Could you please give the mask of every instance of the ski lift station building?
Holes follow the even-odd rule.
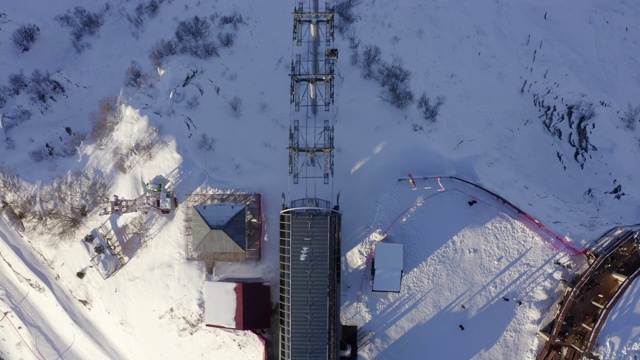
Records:
[[[337,208],[330,208],[328,201],[317,199],[303,199],[292,202],[291,207],[282,210],[280,214],[280,254],[279,321],[280,333],[279,360],[298,359],[312,359],[333,360],[338,359],[340,332],[339,302],[340,298],[340,243],[341,215]]]

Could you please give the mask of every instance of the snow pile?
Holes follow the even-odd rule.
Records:
[[[207,324],[229,328],[237,328],[235,319],[237,303],[235,288],[238,284],[230,282],[215,282],[207,281],[204,285],[203,295],[206,307],[204,321]]]
[[[374,262],[372,265],[374,269],[374,278],[372,286],[373,291],[386,291],[399,292],[401,287],[401,282],[403,271],[403,247],[401,244],[383,243],[378,243],[375,245]]]

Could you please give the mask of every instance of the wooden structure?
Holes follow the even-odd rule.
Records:
[[[592,353],[598,334],[611,310],[628,287],[640,273],[640,265],[639,232],[619,228],[614,230],[613,235],[615,239],[597,255],[595,260],[581,278],[568,285],[556,316],[554,320],[538,333],[546,340],[544,348],[536,359],[542,360],[560,359],[575,360],[592,357]]]

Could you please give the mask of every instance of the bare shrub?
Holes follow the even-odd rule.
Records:
[[[220,44],[224,47],[225,47],[229,48],[233,46],[235,39],[235,34],[229,32],[225,32],[223,33],[218,33],[217,37]]]
[[[0,166],[0,199],[4,208],[10,208],[14,213],[19,223],[24,227],[24,222],[33,220],[36,223],[40,223],[42,219],[42,214],[39,210],[40,208],[37,202],[38,194],[38,186],[28,184],[19,177],[14,169]]]
[[[8,215],[13,226],[19,227],[18,231],[24,231],[26,221],[30,222],[29,230],[33,229],[33,227],[38,226],[43,223],[43,218],[39,201],[39,184],[32,185],[25,182],[19,177],[14,169],[0,165],[0,214],[3,210],[11,212]]]
[[[379,47],[374,45],[366,45],[362,53],[362,77],[366,79],[374,78],[377,74],[378,68],[381,62],[381,51]]]
[[[215,56],[219,56],[218,47],[211,33],[212,21],[215,21],[216,16],[205,17],[195,16],[192,18],[179,23],[172,40],[162,40],[154,45],[150,53],[150,58],[152,62],[156,67],[160,67],[164,59],[168,56],[179,54],[190,55],[198,58],[205,59]],[[228,24],[232,25],[234,29],[243,21],[241,14],[235,13],[231,15],[220,17],[220,26],[223,27]],[[235,33],[227,32],[217,34],[217,39],[221,46],[228,47],[234,46],[235,38]]]
[[[634,107],[629,103],[626,110],[620,118],[625,128],[632,131],[636,129],[638,122],[640,122],[640,104]]]
[[[91,46],[84,38],[88,36],[95,36],[104,23],[104,16],[102,12],[90,12],[81,6],[77,6],[72,11],[68,10],[66,14],[56,16],[55,20],[59,22],[62,26],[70,29],[71,39],[74,49],[79,53]]]
[[[392,82],[387,86],[383,89],[381,98],[385,101],[398,108],[403,109],[410,105],[413,101],[414,96],[408,84],[396,82]]]
[[[61,240],[64,239],[69,239],[75,236],[75,234],[79,229],[83,223],[83,220],[81,216],[76,215],[76,213],[57,208],[50,208],[45,219],[45,225],[48,231],[57,238]],[[82,211],[87,210],[83,207]]]
[[[13,200],[12,206],[17,216],[29,230],[32,230],[38,226],[43,222],[44,216],[39,205],[39,193],[37,185],[29,185],[26,184],[21,187],[21,194]]]
[[[106,138],[108,136],[112,133],[120,122],[122,117],[121,105],[116,97],[108,97],[100,101],[99,108],[99,112],[91,115],[93,126],[90,134],[90,138],[97,143],[103,145]]]
[[[76,133],[71,131],[70,128],[66,128],[69,129],[68,136],[64,137],[59,137],[62,143],[60,148],[61,153],[60,156],[69,157],[77,155],[84,139],[85,135]]]
[[[64,137],[60,136],[57,138],[61,141],[59,145],[52,142],[46,142],[43,147],[38,148],[30,152],[29,154],[32,160],[36,162],[41,162],[47,160],[58,158],[69,157],[76,155],[78,152],[83,139],[82,135],[72,133],[69,135]]]
[[[260,113],[261,114],[265,114],[269,108],[268,104],[265,102],[260,102],[258,105],[258,109]]]
[[[240,117],[241,115],[242,100],[237,96],[234,96],[228,103],[231,110],[232,114],[236,119]]]
[[[160,3],[164,1],[162,0],[159,2],[156,0],[150,0],[146,5],[144,11],[147,16],[151,18],[154,18],[157,14],[159,10],[160,6]]]
[[[7,149],[15,149],[15,142],[12,137],[8,136],[6,136],[5,141],[5,145]]]
[[[178,47],[177,43],[173,40],[160,40],[153,46],[150,52],[150,59],[153,65],[157,67],[161,67],[163,65],[163,61],[166,57],[178,54]]]
[[[131,149],[123,149],[119,147],[114,147],[112,151],[112,158],[114,159],[113,164],[115,169],[121,173],[126,174],[133,168],[133,164],[132,160],[134,155]]]
[[[381,64],[378,70],[378,81],[383,88],[382,98],[397,108],[403,109],[413,102],[414,95],[410,89],[408,82],[410,80],[411,72],[403,67],[399,59],[395,59],[391,64]]]
[[[192,55],[205,59],[211,57],[215,56],[219,56],[218,48],[216,44],[212,41],[208,42],[206,42],[202,44],[202,51],[195,54],[192,53]],[[199,55],[202,54],[201,56]]]
[[[427,97],[425,93],[423,93],[418,100],[417,104],[417,108],[420,112],[424,120],[433,123],[435,123],[439,114],[440,108],[444,103],[444,98],[439,96],[436,99],[435,103],[432,103],[430,98]]]
[[[158,128],[150,126],[145,133],[145,135],[136,142],[133,147],[133,151],[142,159],[145,161],[151,160],[155,154],[156,148],[160,141],[159,132]]]
[[[142,3],[138,4],[134,10],[133,14],[127,14],[126,19],[136,28],[140,28],[143,24],[146,17],[150,18],[154,18],[157,14],[159,10],[160,4],[157,0],[151,0],[146,3]]]
[[[2,126],[6,132],[12,128],[13,128],[26,121],[30,120],[32,114],[30,110],[17,107],[12,109],[6,113],[2,115]]]
[[[26,90],[30,95],[31,102],[38,103],[47,104],[49,100],[55,101],[54,95],[65,94],[65,89],[57,80],[53,79],[48,71],[43,72],[36,68],[31,74],[29,83]]]
[[[92,171],[87,172],[73,171],[62,177],[57,177],[52,184],[42,188],[40,192],[40,198],[46,214],[45,225],[48,231],[59,239],[73,238],[86,219],[91,209],[95,209],[107,194],[108,185],[103,176]]]
[[[18,195],[21,191],[22,181],[14,169],[10,168],[0,165],[0,193],[2,196],[13,195]]]
[[[29,155],[32,160],[36,162],[41,162],[51,158],[52,158],[53,152],[48,148],[40,147],[42,148],[37,148],[37,149],[30,152]]]
[[[336,28],[340,34],[343,34],[349,29],[350,25],[356,21],[356,17],[354,13],[354,8],[359,2],[359,0],[340,0],[334,7],[334,11],[337,16]]]
[[[158,128],[150,126],[145,133],[145,136],[136,141],[133,146],[124,148],[117,146],[112,150],[112,157],[114,160],[114,168],[124,174],[125,174],[135,167],[136,163],[140,161],[148,161],[152,159],[162,141],[159,135],[160,131]]]
[[[9,83],[9,87],[7,88],[9,95],[13,96],[17,96],[24,90],[29,86],[29,82],[26,76],[22,72],[18,73],[10,74],[8,78]]]
[[[128,238],[136,238],[142,245],[148,240],[149,236],[149,232],[151,228],[151,224],[147,220],[146,216],[143,214],[139,214],[131,220],[126,226],[125,233]]]
[[[214,150],[214,147],[216,140],[208,136],[207,134],[203,133],[200,138],[198,142],[198,148],[205,151],[209,152]]]
[[[7,224],[11,226],[16,230],[20,232],[24,232],[25,228],[24,224],[15,211],[11,205],[7,202],[3,200],[0,200],[0,215],[4,214],[4,218]]]
[[[180,22],[176,31],[175,36],[180,53],[187,54],[204,59],[218,55],[217,46],[209,39],[211,24],[205,17],[194,16],[192,19]]]
[[[357,65],[359,61],[360,54],[359,53],[359,47],[361,42],[355,35],[355,33],[351,32],[347,37],[349,41],[349,47],[351,51],[350,60],[351,65]]]
[[[391,64],[381,63],[377,70],[377,79],[381,86],[385,87],[395,82],[400,83],[405,83],[410,80],[411,72],[403,67],[400,59],[396,58]]]
[[[36,41],[39,35],[40,31],[39,27],[34,24],[24,24],[19,27],[12,35],[12,39],[17,48],[23,53],[28,52]]]
[[[382,88],[381,98],[385,101],[398,108],[403,109],[413,102],[414,96],[410,88],[409,83],[411,72],[403,67],[400,59],[396,58],[389,64],[381,60],[381,51],[376,45],[367,45],[362,53],[362,76],[366,79],[374,79],[378,81]]]
[[[125,86],[140,88],[145,84],[145,80],[140,65],[136,61],[132,61],[130,67],[127,69],[124,82]]]
[[[141,28],[144,22],[144,8],[145,8],[144,4],[140,3],[141,4],[138,4],[134,10],[133,14],[127,14],[126,17],[130,24],[132,24],[134,28],[138,29]]]
[[[243,19],[242,15],[237,12],[234,11],[232,14],[228,15],[221,16],[219,19],[219,27],[223,27],[227,25],[231,25],[235,31],[236,30],[238,29],[238,25],[243,23]]]

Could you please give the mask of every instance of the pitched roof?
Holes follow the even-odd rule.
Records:
[[[222,204],[202,205],[194,206],[192,220],[192,234],[194,250],[205,253],[218,252],[226,253],[237,252],[245,252],[247,248],[246,223],[246,207],[242,205],[236,204],[220,203]]]

